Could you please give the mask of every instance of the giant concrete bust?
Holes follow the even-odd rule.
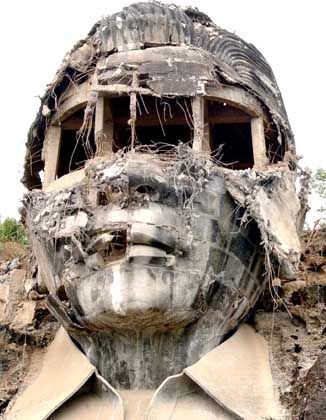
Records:
[[[24,182],[30,191],[25,200],[26,220],[33,250],[38,263],[40,281],[46,286],[49,307],[71,338],[62,330],[55,340],[45,371],[52,362],[57,368],[45,373],[50,384],[61,383],[47,393],[40,381],[38,403],[29,403],[23,410],[31,416],[63,418],[122,418],[179,419],[188,417],[213,419],[273,417],[272,388],[267,358],[262,357],[264,344],[251,327],[240,327],[273,275],[293,276],[299,255],[300,203],[294,188],[296,170],[293,137],[280,92],[271,69],[264,58],[254,46],[215,25],[207,16],[195,9],[153,3],[134,4],[98,22],[87,36],[68,53],[42,100],[42,105],[28,136]],[[69,351],[74,352],[72,366],[61,361]],[[63,395],[51,407],[48,398],[56,398],[57,387]],[[74,372],[84,365],[86,370],[83,374]],[[82,396],[91,398],[85,407]],[[64,370],[62,380],[55,371]]]

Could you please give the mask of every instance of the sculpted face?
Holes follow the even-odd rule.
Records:
[[[111,160],[95,160],[87,166],[85,177],[79,185],[64,193],[38,194],[35,198],[44,213],[48,208],[48,216],[39,217],[40,212],[35,211],[34,223],[40,219],[40,224],[37,228],[44,238],[41,244],[53,262],[54,280],[53,287],[60,294],[64,290],[69,302],[86,324],[95,328],[147,328],[172,329],[196,320],[211,307],[219,314],[219,322],[228,324],[231,318],[236,322],[246,314],[257,298],[262,285],[260,277],[262,262],[258,251],[259,233],[253,223],[242,229],[238,220],[241,215],[226,190],[223,179],[216,164],[204,157],[196,156],[188,146],[179,145],[165,161],[157,154],[142,152],[119,154]],[[52,217],[55,211],[57,220]]]

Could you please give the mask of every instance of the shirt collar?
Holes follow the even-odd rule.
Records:
[[[55,338],[48,348],[43,358],[39,362],[38,372],[29,372],[23,383],[28,384],[18,396],[6,417],[11,420],[41,420],[49,418],[57,409],[65,403],[82,388],[91,377],[96,376],[96,380],[104,385],[113,408],[113,418],[118,419],[123,419],[123,411],[121,399],[119,395],[103,378],[99,376],[95,367],[91,364],[87,358],[77,347],[62,326],[56,334]]]
[[[249,325],[243,324],[234,335],[207,354],[198,362],[184,370],[184,373],[196,383],[221,406],[237,418],[246,419],[276,418],[278,410],[274,395],[274,386],[270,367],[269,354],[267,344],[263,337],[256,332]]]
[[[183,373],[166,379],[156,391],[149,406],[149,414],[154,406],[158,407],[162,401],[167,401],[165,397],[174,385],[176,379],[185,375],[193,381],[221,407],[238,419],[260,419],[264,417],[276,417],[276,406],[273,394],[273,383],[269,363],[267,346],[265,340],[248,325],[242,325],[233,336],[207,354],[195,364],[184,369]],[[95,367],[90,363],[86,357],[74,344],[65,330],[61,327],[46,353],[38,376],[18,397],[10,413],[10,419],[22,418],[27,419],[46,419],[59,407],[72,397],[88,380],[95,373],[105,385],[110,397],[117,408],[117,419],[123,419],[123,410],[121,397],[103,378],[99,377]]]

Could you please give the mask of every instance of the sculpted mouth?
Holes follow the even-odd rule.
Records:
[[[175,262],[175,256],[172,254],[168,254],[163,250],[156,247],[151,246],[147,245],[132,245],[128,250],[127,258],[129,262],[140,263],[138,264],[156,265],[169,266],[173,266]]]
[[[92,238],[90,243],[87,248],[87,252],[90,256],[87,261],[93,256],[101,262],[100,266],[103,266],[125,257],[126,253],[127,245],[127,229],[119,229],[121,230],[108,231],[98,234]]]
[[[124,260],[133,263],[170,266],[174,264],[175,259],[174,252],[175,254],[176,241],[174,232],[163,229],[157,226],[143,223],[134,223],[125,228],[117,230],[107,230],[93,236],[86,250],[89,256],[86,261],[89,268],[103,268],[111,263],[115,263],[119,260]]]

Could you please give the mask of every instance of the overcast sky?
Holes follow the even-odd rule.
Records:
[[[22,175],[23,160],[28,129],[34,118],[40,103],[38,97],[43,94],[47,83],[51,81],[65,54],[79,39],[84,37],[95,22],[103,16],[117,12],[132,1],[111,2],[102,0],[83,1],[79,0],[47,0],[11,1],[2,0],[0,8],[1,58],[0,74],[2,83],[0,107],[1,129],[0,168],[0,217],[18,217],[17,209],[24,190],[19,181]],[[247,41],[253,43],[264,55],[273,69],[280,88],[295,136],[298,152],[305,156],[302,165],[313,168],[326,167],[325,114],[326,36],[325,13],[322,0],[298,1],[273,0],[268,2],[260,0],[233,0],[215,1],[180,0],[173,3],[180,5],[192,5],[209,15],[216,24],[239,35]]]

